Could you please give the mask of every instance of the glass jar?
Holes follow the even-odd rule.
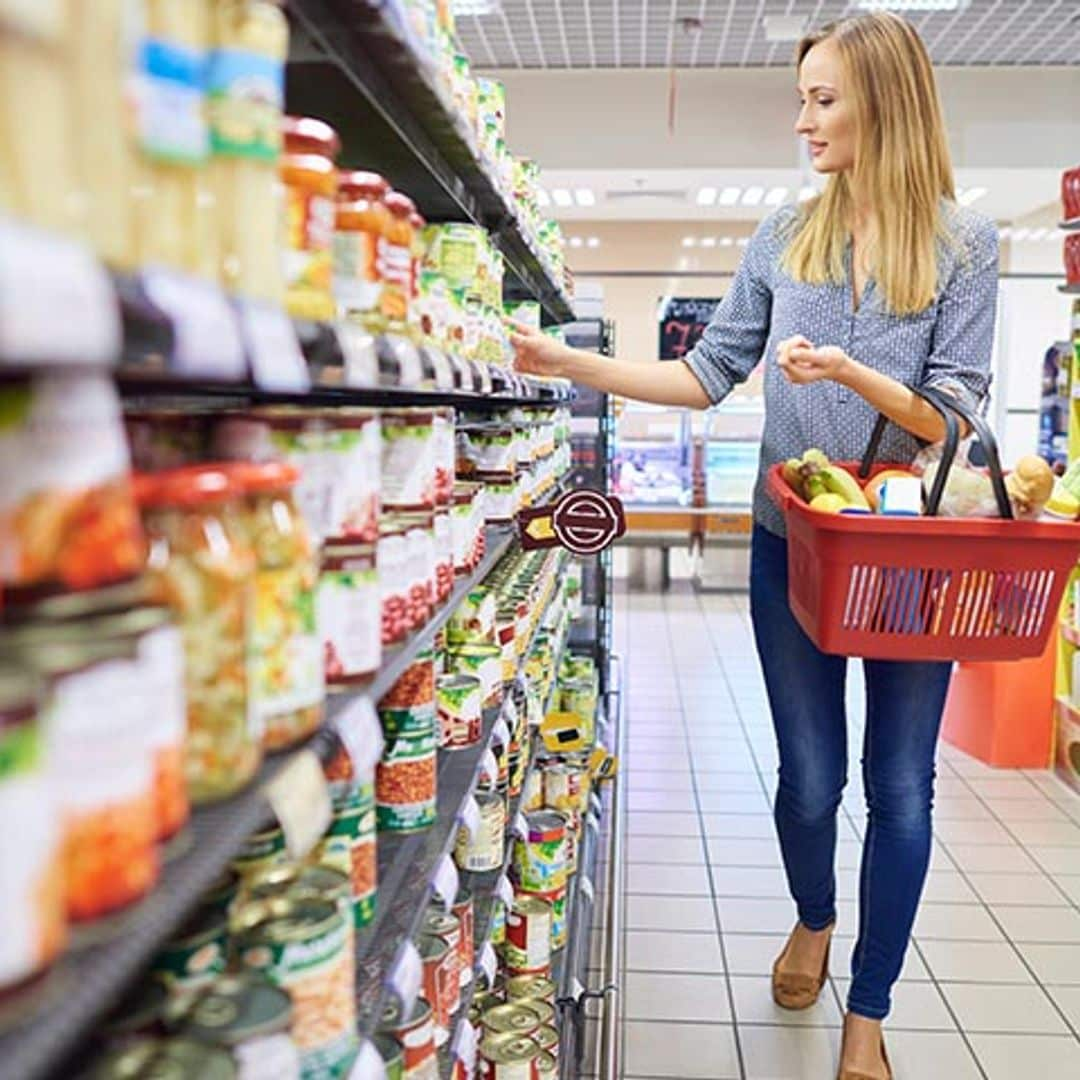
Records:
[[[286,234],[282,257],[288,311],[295,319],[331,320],[335,313],[332,281],[337,173],[334,162],[340,150],[340,141],[333,128],[317,119],[286,116],[284,120],[284,153],[279,174],[285,186],[286,212]]]
[[[315,593],[318,577],[316,555],[307,529],[292,496],[300,472],[293,464],[273,463],[228,465],[227,472],[245,494],[243,524],[256,561],[252,682],[251,691],[266,750],[290,747],[311,735],[321,726],[325,693],[321,641],[316,620]]]
[[[379,580],[381,607],[381,638],[383,646],[397,644],[405,640],[411,628],[409,616],[409,554],[406,528],[390,518],[385,518],[380,522],[376,558]]]
[[[252,691],[250,660],[254,628],[255,558],[237,519],[239,490],[236,482],[220,469],[206,466],[185,468],[137,477],[136,488],[151,541],[149,572],[154,597],[172,609],[183,633],[186,671],[187,725],[185,768],[190,797],[197,803],[227,797],[252,780],[262,759],[262,733]]]
[[[379,262],[379,249],[389,225],[389,213],[383,201],[389,190],[388,182],[377,174],[358,170],[339,173],[333,249],[333,288],[340,315],[360,322],[372,332],[379,332],[386,327],[381,312],[382,277]]]
[[[411,218],[417,212],[412,200],[400,192],[390,191],[384,197],[383,201],[389,213],[386,227],[378,248],[378,262],[382,280],[380,310],[387,327],[393,331],[402,332],[408,323],[413,284],[412,278],[414,231]]]
[[[212,49],[206,71],[213,190],[216,198],[220,241],[221,279],[225,288],[249,298],[281,303],[284,298],[281,256],[284,215],[278,169],[281,150],[284,89],[284,65],[288,49],[288,24],[277,0],[216,0],[213,6]]]

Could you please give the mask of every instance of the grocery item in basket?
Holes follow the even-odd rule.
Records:
[[[382,599],[375,545],[332,541],[323,546],[321,572],[316,592],[316,609],[317,623],[322,639],[322,657],[327,681],[332,684],[346,684],[368,680],[378,669],[382,655]]]
[[[499,645],[485,643],[450,645],[447,650],[447,666],[450,671],[474,676],[480,680],[484,708],[496,708],[501,704],[503,692],[502,667],[502,654]]]
[[[152,972],[172,990],[193,990],[211,983],[225,972],[227,961],[227,921],[223,912],[216,908],[204,907],[197,910],[182,927],[178,933],[163,946],[153,961]]]
[[[238,484],[224,471],[209,467],[192,467],[139,477],[137,491],[152,544],[149,571],[152,596],[172,610],[184,636],[187,718],[185,769],[189,792],[194,803],[226,797],[245,785],[254,775],[262,759],[262,733],[252,694],[250,654],[254,630],[254,556],[247,537],[237,523]]]
[[[431,1005],[422,998],[418,998],[407,1018],[403,1016],[400,1003],[395,999],[388,1004],[381,1020],[379,1034],[389,1034],[400,1043],[404,1052],[404,1077],[408,1080],[438,1080],[438,1061],[435,1044],[434,1022]]]
[[[539,893],[548,892],[566,884],[567,874],[566,851],[567,819],[561,813],[551,810],[543,810],[525,814],[526,838],[517,837],[514,842],[513,861],[516,881],[524,891]]]
[[[51,789],[47,766],[45,738],[40,712],[42,686],[26,669],[0,665],[0,805],[9,827],[5,830],[3,862],[5,871],[0,877],[0,905],[8,931],[0,938],[0,998],[4,991],[43,973],[60,954],[66,935],[60,808]]]
[[[142,571],[146,556],[144,539],[128,477],[130,465],[117,394],[109,373],[43,374],[33,378],[6,382],[0,389],[0,474],[0,582],[6,592],[22,588],[85,589],[134,576]]]
[[[344,1075],[357,1050],[354,974],[355,962],[347,947],[351,934],[339,909],[332,901],[276,899],[247,906],[242,925],[231,943],[239,968],[260,973],[289,994],[292,1003],[291,1034],[301,1054],[301,1074],[304,1079]]]
[[[436,815],[436,747],[435,718],[433,714],[425,725],[417,723],[416,730],[395,734],[387,733],[385,750],[376,772],[377,822],[379,830],[407,832],[425,829],[434,823]]]
[[[171,997],[165,1009],[164,1022],[170,1032],[206,1044],[219,1046],[230,1051],[237,1066],[237,1080],[300,1080],[300,1060],[298,1050],[290,1035],[292,1007],[288,994],[265,978],[249,975],[232,975],[222,977],[193,993]]]
[[[423,964],[423,997],[431,1003],[436,1045],[441,1046],[449,1040],[451,1019],[460,997],[460,986],[457,965],[457,954],[455,945],[443,938],[430,934],[421,934],[416,944]]]
[[[361,928],[369,924],[374,916],[377,890],[377,868],[375,796],[373,783],[361,783],[354,789],[334,797],[332,823],[324,839],[318,843],[309,855],[309,861],[332,867],[348,876],[351,883],[352,917],[355,928]]]
[[[447,749],[459,749],[474,745],[480,740],[482,728],[482,696],[480,679],[474,676],[462,674],[449,674],[439,677],[436,690],[440,737],[440,746]]]
[[[105,1053],[97,1059],[85,1075],[86,1080],[127,1080],[127,1078],[159,1076],[177,1080],[237,1080],[240,1074],[229,1051],[220,1047],[186,1038],[163,1038],[143,1037]]]
[[[385,507],[398,510],[433,510],[436,504],[434,422],[433,412],[415,409],[382,412],[382,500]]]
[[[469,830],[463,827],[458,831],[455,849],[455,859],[460,869],[469,872],[485,872],[502,867],[504,859],[504,838],[506,819],[506,804],[502,796],[493,792],[477,792],[475,796],[480,816],[480,823],[475,835],[470,834]]]
[[[518,894],[507,916],[506,940],[504,946],[504,956],[508,970],[513,974],[543,972],[550,968],[552,948],[552,905],[527,894]]]
[[[256,560],[253,651],[252,698],[267,750],[288,748],[312,734],[323,722],[324,668],[315,601],[318,566],[308,530],[291,496],[300,473],[293,464],[268,462],[228,465],[228,472],[244,496],[241,523]]]

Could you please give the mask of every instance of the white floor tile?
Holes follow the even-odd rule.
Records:
[[[694,933],[674,933],[666,931],[628,931],[626,945],[626,971],[651,971],[710,974],[723,974],[724,966],[718,936],[714,934]]]
[[[1075,1039],[1062,1037],[998,1034],[973,1034],[969,1039],[988,1080],[1017,1080],[1024,1077],[1065,1078],[1075,1074],[1080,1047]]]
[[[991,906],[991,910],[1011,940],[1022,943],[1059,943],[1080,944],[1080,912],[1074,909],[1061,907],[1009,906]]]
[[[1080,1032],[1080,987],[1049,986],[1045,988],[1075,1031]]]
[[[1019,944],[1017,947],[1040,981],[1045,984],[1080,986],[1080,945]]]
[[[812,1008],[796,1011],[784,1009],[775,1004],[772,995],[772,981],[770,976],[732,976],[730,981],[735,1004],[735,1015],[737,1024],[763,1024],[781,1026],[800,1026],[841,1027],[843,1022],[841,1013],[833,995],[825,990]]]
[[[1026,848],[1031,857],[1046,871],[1051,874],[1080,874],[1080,848],[1074,847],[1031,845]]]
[[[662,1021],[715,1023],[731,1023],[731,1012],[726,978],[721,975],[672,975],[653,972],[642,973],[632,971],[627,973],[625,989],[625,1014],[627,1019],[653,1022]]]
[[[961,873],[945,870],[934,870],[928,875],[922,896],[922,903],[977,903],[979,898]]]
[[[1003,801],[995,804],[995,816],[1008,825],[1029,821],[1070,823],[1070,819],[1064,811],[1040,793],[1037,798]]]
[[[627,818],[626,834],[628,838],[651,836],[683,837],[697,833],[700,827],[700,821],[696,812],[655,812],[641,811],[628,813]]]
[[[739,1029],[739,1036],[746,1072],[746,1080],[821,1080],[835,1075],[838,1059],[841,1032],[839,1028],[746,1026]]]
[[[973,942],[920,939],[918,947],[930,971],[937,980],[942,982],[1003,983],[1027,984],[1035,981],[1015,949],[1006,942]]]
[[[1055,875],[1054,880],[1060,889],[1062,889],[1073,903],[1080,905],[1080,875]]]
[[[1080,825],[1071,822],[1055,821],[1026,821],[1010,823],[1010,829],[1020,842],[1026,845],[1043,845],[1080,847]]]
[[[629,863],[644,863],[704,866],[705,862],[704,844],[699,835],[685,837],[664,837],[630,836],[627,841],[627,858]]]
[[[760,792],[765,790],[760,777],[754,772],[722,772],[702,771],[695,768],[694,779],[696,789],[701,796],[710,793]]]
[[[720,866],[713,865],[711,869],[714,893],[717,897],[728,898],[763,898],[786,899],[790,894],[784,871],[779,866],[769,867]]]
[[[758,815],[719,813],[703,813],[702,817],[705,833],[708,837],[758,839],[773,839],[776,835],[776,827],[772,815],[763,813]]]
[[[1015,844],[1016,839],[1004,825],[992,819],[976,820],[939,820],[934,823],[934,834],[947,844],[953,841],[966,844]]]
[[[915,921],[914,935],[918,940],[933,939],[980,941],[1003,940],[1004,936],[984,907],[975,905],[923,903],[920,908]]]
[[[939,989],[930,981],[900,981],[892,989],[892,1007],[886,1023],[889,1034],[896,1030],[931,1031],[957,1031],[957,1026]],[[842,1000],[846,1000],[850,985],[850,979],[836,979],[836,985]]]
[[[712,899],[705,897],[628,895],[626,909],[626,925],[629,930],[675,930],[691,932],[715,932],[717,927],[716,918]]]
[[[934,819],[936,824],[951,821],[992,820],[992,814],[983,802],[973,795],[941,796],[935,798],[934,809]]]
[[[699,793],[698,800],[701,811],[708,813],[766,814],[771,811],[771,805],[763,792],[706,792]]]
[[[754,899],[722,898],[717,901],[721,928],[723,934],[736,933],[778,933],[789,934],[796,923],[795,905],[790,899]]]
[[[1035,986],[988,985],[949,983],[942,985],[942,990],[965,1031],[971,1033],[1047,1034],[1069,1034],[1068,1028],[1042,989]]]
[[[630,811],[671,812],[685,813],[694,811],[696,807],[694,795],[687,791],[676,792],[666,791],[632,791],[627,794],[627,805]]]
[[[752,976],[771,976],[773,964],[782,951],[787,941],[787,933],[779,934],[742,934],[727,932],[722,939],[729,972],[733,975]]]
[[[625,1027],[625,1077],[676,1078],[680,1080],[726,1080],[739,1077],[740,1073],[733,1029],[729,1026],[715,1025],[646,1023],[628,1020]]]
[[[948,853],[962,871],[978,872],[1028,873],[1038,869],[1038,863],[1018,845],[991,845],[954,842],[947,845]]]
[[[981,900],[992,905],[1032,905],[1067,906],[1069,901],[1049,877],[1039,874],[969,873],[968,879]]]
[[[887,1047],[896,1080],[981,1080],[981,1074],[961,1034],[944,1032],[922,1032],[895,1030],[890,1026],[887,1031]]]
[[[990,802],[997,800],[1022,799],[1031,799],[1037,790],[1031,781],[1022,776],[991,777],[973,778],[968,781],[969,786],[974,793]]]
[[[725,837],[719,838],[711,837],[707,840],[710,863],[715,866],[731,867],[778,867],[783,864],[778,842],[772,838],[745,839]]]
[[[704,867],[693,866],[681,867],[675,872],[670,866],[643,864],[627,866],[627,892],[631,894],[704,896],[709,897],[711,893],[708,877]]]

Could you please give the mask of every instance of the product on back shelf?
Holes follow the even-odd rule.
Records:
[[[397,510],[433,510],[436,504],[436,481],[434,416],[432,412],[419,409],[383,411],[381,420],[382,440],[382,502],[385,507]]]
[[[436,1046],[443,1046],[449,1039],[451,1018],[460,994],[456,948],[446,938],[423,932],[416,943],[423,965],[423,997],[431,1004]]]
[[[187,1038],[162,1038],[140,1037],[105,1053],[95,1061],[88,1072],[82,1074],[83,1080],[118,1080],[131,1077],[167,1076],[179,1080],[236,1080],[240,1075],[229,1051],[217,1046]]]
[[[553,944],[553,916],[551,903],[526,894],[515,896],[514,904],[507,915],[506,939],[503,950],[508,971],[513,975],[530,974],[546,974],[550,969]]]
[[[436,565],[434,514],[428,511],[394,514],[391,520],[405,530],[409,575],[408,608],[408,621],[410,629],[417,630],[423,627],[431,617],[435,605],[436,585],[435,575]]]
[[[390,215],[384,200],[390,189],[387,181],[376,173],[351,171],[340,173],[333,246],[333,288],[339,311],[343,317],[360,322],[373,332],[385,329],[385,320],[382,310],[383,275],[378,251],[389,226]]]
[[[413,260],[414,232],[412,220],[417,208],[405,194],[391,190],[382,199],[389,213],[387,226],[377,245],[377,261],[382,282],[380,310],[388,328],[402,332],[408,323],[413,286]]]
[[[493,708],[501,704],[503,694],[502,663],[501,649],[497,644],[486,642],[454,644],[447,649],[447,663],[449,671],[476,676],[480,680],[484,708]]]
[[[376,545],[331,541],[323,547],[322,568],[316,594],[317,624],[322,636],[326,678],[330,684],[343,684],[366,680],[376,672],[381,661],[382,607],[380,580],[381,567],[376,567]]]
[[[432,1008],[430,1004],[422,998],[417,998],[411,1011],[406,1018],[402,1016],[400,1003],[392,997],[380,1021],[379,1034],[389,1035],[398,1041],[404,1049],[404,1080],[437,1080],[439,1075]]]
[[[178,931],[158,952],[152,964],[153,974],[164,982],[171,990],[188,991],[208,985],[225,972],[227,961],[227,919],[220,909],[203,906],[192,913]]]
[[[335,129],[315,118],[284,117],[284,152],[281,164],[281,177],[285,187],[286,203],[285,245],[282,253],[285,281],[287,310],[294,318],[331,320],[336,314],[332,277],[337,189],[337,173],[334,163],[341,146]]]
[[[479,791],[475,796],[479,811],[479,825],[474,835],[465,826],[458,829],[454,854],[459,868],[468,872],[486,872],[502,867],[504,857],[504,835],[506,823],[506,801],[498,794]]]
[[[504,473],[514,471],[518,465],[514,429],[511,425],[495,424],[461,425],[457,428],[457,474],[466,480],[480,473]]]
[[[495,638],[496,598],[492,590],[484,585],[480,585],[469,591],[452,614],[447,624],[447,642],[452,645],[468,643],[493,643]]]
[[[348,876],[351,884],[352,923],[358,929],[368,925],[374,917],[377,886],[376,822],[374,784],[369,781],[360,783],[355,789],[334,797],[332,822],[323,840],[316,845],[309,857],[309,861],[336,869]]]
[[[379,523],[379,538],[376,557],[381,608],[381,641],[384,646],[399,643],[405,639],[412,627],[409,605],[410,573],[410,561],[406,527],[395,518],[385,515]]]
[[[428,716],[412,713],[401,728],[384,728],[386,744],[376,775],[378,829],[395,832],[410,832],[425,829],[434,823],[436,815],[436,739],[434,713]]]
[[[480,678],[465,674],[446,674],[437,679],[437,705],[440,733],[440,747],[452,750],[475,745],[481,737],[482,723],[482,695]]]
[[[538,893],[550,892],[566,884],[567,874],[566,845],[568,823],[564,814],[551,810],[543,810],[525,814],[526,828],[526,838],[517,837],[514,842],[513,861],[516,882],[524,891]]]

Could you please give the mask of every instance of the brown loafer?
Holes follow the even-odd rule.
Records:
[[[837,1080],[877,1080],[879,1079],[858,1071],[840,1069]],[[881,1052],[884,1063],[886,1067],[886,1074],[887,1080],[893,1080],[893,1074],[883,1038],[882,1038],[881,1047]],[[843,1045],[841,1048],[841,1059],[843,1056]]]
[[[774,964],[772,972],[772,986],[773,998],[777,1005],[788,1010],[799,1011],[812,1007],[817,1001],[828,976],[832,926],[829,926],[830,938],[826,948],[821,972],[817,977],[799,973],[781,973],[779,969],[790,948],[797,927],[789,937],[784,949]]]

